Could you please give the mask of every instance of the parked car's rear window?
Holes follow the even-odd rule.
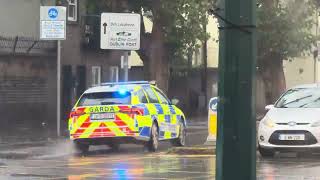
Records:
[[[104,105],[123,104],[130,104],[131,102],[131,93],[129,92],[99,92],[97,93],[92,93],[84,94],[79,101],[78,105],[76,106],[89,106]]]

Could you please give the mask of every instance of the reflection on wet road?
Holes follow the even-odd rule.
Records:
[[[273,158],[267,159],[263,159],[258,156],[257,165],[257,172],[258,180],[320,180],[320,166],[319,155],[305,155],[301,157],[294,156],[296,154],[282,154]]]
[[[69,152],[67,148],[71,146],[67,144],[63,144],[54,149],[50,149],[47,155],[25,159],[0,159],[0,179],[16,179],[20,180],[31,179],[65,179],[70,180],[93,179],[118,179],[122,180],[131,179],[174,179],[189,180],[197,179],[201,180],[214,179],[215,175],[215,163],[216,157],[213,155],[169,155],[165,153],[170,143],[163,143],[160,148],[160,152],[156,153],[152,153],[144,152],[142,146],[132,145],[122,145],[119,152],[113,152],[105,147],[99,148],[93,148],[91,152],[85,156],[78,156]],[[291,154],[277,155],[275,158],[263,159],[257,154],[257,180],[320,180],[320,166],[319,155],[297,157]],[[206,137],[206,132],[198,134],[192,134],[188,140],[188,145],[202,144]]]
[[[1,168],[2,180],[3,178],[18,179],[68,179],[72,180],[85,179],[214,179],[214,156],[203,156],[199,155],[185,156],[167,155],[162,153],[152,154],[147,153],[143,155],[133,154],[128,154],[124,155],[120,154],[112,154],[96,155],[84,157],[70,157],[66,160],[60,159],[25,160],[21,161],[11,161],[6,165]]]
[[[169,155],[164,152],[172,145],[166,142],[161,144],[160,149],[158,153],[152,153],[144,152],[142,146],[132,145],[121,145],[119,152],[113,152],[103,146],[101,148],[97,147],[93,147],[88,155],[84,156],[78,156],[69,152],[68,148],[71,145],[65,144],[57,146],[57,149],[49,150],[47,155],[31,159],[4,160],[0,160],[4,164],[0,164],[0,179],[68,179],[72,180],[87,179],[164,179],[213,179],[215,175],[214,170],[214,166],[215,160],[214,155],[209,156],[197,155]],[[198,145],[203,144],[207,135],[205,130],[189,134],[187,141],[187,145]]]
[[[163,153],[139,153],[135,151],[131,153],[127,151],[116,153],[105,151],[98,151],[84,157],[70,156],[66,157],[43,159],[16,160],[4,161],[0,167],[1,179],[67,179],[71,180],[90,179],[162,179],[214,179],[215,175],[215,155],[170,155]],[[320,163],[317,156],[303,157],[277,157],[270,159],[261,159],[258,155],[257,166],[257,180],[316,180],[320,179]]]
[[[153,154],[155,155],[149,155],[142,157],[138,157],[120,156],[115,159],[111,158],[103,159],[103,158],[98,161],[95,160],[98,158],[92,158],[82,159],[79,163],[78,159],[70,160],[69,165],[70,174],[67,179],[74,179],[94,177],[103,178],[107,177],[117,179],[186,179],[212,179],[214,175],[213,171],[210,172],[208,168],[209,163],[210,164],[214,165],[213,158],[184,157],[169,156],[159,155]],[[86,173],[82,174],[81,171],[82,168],[85,168],[90,167]],[[105,163],[109,161],[113,163]],[[93,166],[95,168],[90,168]]]

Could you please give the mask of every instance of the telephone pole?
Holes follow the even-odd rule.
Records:
[[[239,1],[229,0],[221,0],[219,13],[220,28],[219,67],[219,73],[218,94],[219,98],[218,109],[218,126],[216,158],[216,180],[256,180],[256,130],[255,107],[255,82],[256,60],[256,0],[243,0]]]

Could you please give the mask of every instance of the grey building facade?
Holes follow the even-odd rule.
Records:
[[[88,0],[1,0],[0,13],[0,95],[1,133],[8,135],[19,133],[26,134],[33,132],[32,134],[39,133],[39,136],[46,135],[53,135],[56,131],[56,97],[57,85],[56,81],[57,71],[57,43],[54,41],[39,41],[39,13],[41,5],[61,5],[67,7],[67,29],[66,40],[62,41],[61,58],[61,86],[62,95],[61,102],[62,111],[61,120],[61,131],[67,133],[67,121],[69,112],[76,100],[84,90],[101,82],[119,80],[119,66],[121,55],[124,53],[120,51],[100,50],[99,45],[100,44],[99,29],[100,23],[99,14],[88,14]]]

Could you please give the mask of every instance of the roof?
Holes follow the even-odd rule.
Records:
[[[320,83],[315,83],[311,84],[304,84],[295,86],[290,89],[304,88],[320,88]]]
[[[130,92],[134,90],[134,88],[138,85],[134,84],[129,84],[131,85],[118,85],[110,86],[112,85],[98,86],[87,89],[84,93],[88,93],[105,92],[114,92],[125,89],[126,90]]]
[[[141,86],[145,86],[156,85],[155,81],[149,81],[151,82],[145,81],[129,81],[127,82],[115,82],[103,83],[99,86],[93,87],[88,89],[83,93],[88,93],[105,92],[115,92],[121,90],[125,90],[131,92],[135,89],[134,88],[140,85]]]

